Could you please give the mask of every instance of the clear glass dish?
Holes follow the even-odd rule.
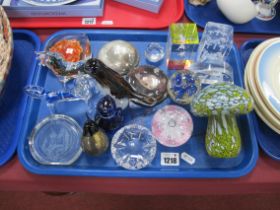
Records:
[[[33,129],[29,138],[29,146],[32,157],[41,164],[48,165],[70,165],[78,159],[82,152],[80,145],[80,141],[82,136],[82,129],[76,121],[70,117],[63,115],[52,115],[47,117],[37,124],[34,129]]]

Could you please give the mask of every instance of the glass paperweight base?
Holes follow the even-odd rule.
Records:
[[[232,67],[226,62],[217,60],[206,60],[203,62],[199,62],[191,65],[188,69],[189,70],[196,74],[196,75],[199,79],[202,85],[203,84],[213,84],[223,82],[232,84],[234,83],[234,79]]]
[[[150,130],[145,127],[135,124],[125,126],[118,131],[116,133],[113,137],[111,145],[111,153],[117,164],[126,169],[133,170],[137,170],[146,167],[151,163],[155,156],[156,152],[156,140],[153,136]]]
[[[81,154],[82,150],[80,146],[80,140],[82,136],[82,129],[77,122],[73,119],[65,115],[51,115],[43,120],[35,126],[30,136],[29,141],[29,146],[31,154],[35,160],[41,164],[48,165],[70,165],[78,159]]]
[[[182,145],[188,141],[192,134],[193,130],[193,123],[192,119],[190,115],[184,108],[174,105],[169,105],[157,111],[153,118],[152,123],[152,133],[158,141],[160,143],[165,146],[170,147],[177,147]]]

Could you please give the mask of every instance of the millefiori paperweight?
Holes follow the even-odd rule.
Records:
[[[197,94],[193,100],[191,105],[191,109],[194,114],[198,116],[208,116],[208,123],[206,135],[206,149],[209,155],[213,157],[220,158],[232,158],[237,157],[241,149],[241,138],[238,126],[236,119],[235,114],[245,114],[249,112],[253,109],[253,100],[249,94],[242,88],[238,86],[226,83],[215,83],[217,84],[210,85],[203,89]]]
[[[158,142],[165,146],[170,147],[177,147],[182,145],[187,142],[190,138],[192,134],[193,130],[193,122],[191,117],[187,110],[179,106],[175,105],[168,105],[158,110],[154,116],[152,122],[152,132]]]

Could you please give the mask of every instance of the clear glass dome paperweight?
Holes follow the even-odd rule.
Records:
[[[153,136],[150,130],[145,127],[136,124],[132,124],[124,127],[117,131],[117,132],[113,137],[111,145],[111,153],[117,164],[121,166],[126,169],[132,170],[136,170],[141,169],[147,166],[151,163],[155,156],[156,152],[156,140]]]
[[[70,165],[78,159],[81,154],[82,150],[80,146],[80,140],[82,136],[82,129],[77,122],[73,119],[65,115],[51,115],[43,120],[34,127],[36,128],[33,129],[29,139],[29,146],[31,154],[35,160],[41,164],[48,165]]]
[[[117,72],[121,75],[123,75],[127,74],[130,70],[131,69],[137,66],[139,62],[139,55],[136,48],[130,43],[126,41],[122,40],[115,40],[105,44],[100,50],[98,53],[98,59],[102,61],[105,65]]]

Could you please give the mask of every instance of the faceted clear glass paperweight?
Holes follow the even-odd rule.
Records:
[[[145,51],[145,56],[147,60],[151,63],[156,63],[162,60],[163,59],[165,54],[164,49],[160,44],[155,42],[152,42],[148,44]]]
[[[48,165],[70,165],[78,159],[81,154],[82,150],[80,146],[80,140],[82,136],[82,129],[77,122],[73,119],[65,115],[51,115],[43,120],[35,126],[29,138],[29,146],[31,154],[35,160],[41,164]]]
[[[111,145],[111,153],[117,164],[126,169],[133,170],[137,170],[146,167],[151,163],[155,156],[156,152],[156,140],[153,136],[150,130],[145,127],[135,124],[125,126],[118,131],[116,133],[113,137]]]

